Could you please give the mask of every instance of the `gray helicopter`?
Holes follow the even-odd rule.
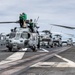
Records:
[[[67,45],[73,46],[73,42],[72,38],[68,38],[67,43]]]
[[[49,47],[49,45],[52,49],[53,45],[53,41],[52,34],[49,30],[44,30],[39,33],[40,35],[40,44],[44,46]]]
[[[16,32],[11,32],[9,35],[9,37],[7,47],[10,51],[14,51],[15,49],[19,50],[17,49],[24,48],[30,48],[34,51],[38,49],[36,48],[40,48],[38,47],[39,43],[39,37],[37,36],[39,36],[37,32],[35,32],[33,33],[29,31],[29,28],[16,28]]]
[[[55,24],[51,24],[51,25],[61,27],[68,29],[74,30],[75,28],[75,27],[67,26]],[[67,43],[67,45],[73,45],[73,41],[72,38],[68,38]],[[70,36],[75,38],[75,36],[73,34],[67,34],[70,35]]]
[[[39,36],[38,31],[38,27],[35,26],[34,28],[34,32],[31,32],[30,28],[28,26],[28,21],[29,23],[28,19],[26,22],[27,26],[28,27],[24,28],[18,27],[17,29],[17,27],[11,30],[11,33],[6,36],[10,37],[6,39],[7,45],[6,43],[6,47],[10,50],[8,51],[13,51],[18,50],[22,48],[30,48],[34,51],[38,50],[36,49],[40,47]],[[9,22],[0,22],[1,24],[8,23],[21,23],[18,21],[13,21]]]
[[[58,34],[57,34],[53,36],[53,40],[54,46],[62,46],[62,36]]]

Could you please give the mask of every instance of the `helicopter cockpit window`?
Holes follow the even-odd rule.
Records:
[[[52,35],[50,35],[50,38],[52,38]]]
[[[24,32],[21,34],[21,38],[23,38],[24,40],[24,38],[28,39],[30,36],[30,34],[26,32]]]
[[[4,40],[4,37],[2,36],[0,36],[0,40]]]
[[[54,35],[55,38],[59,38],[61,36]]]
[[[45,36],[45,34],[46,33],[42,32],[41,31],[40,36],[44,37],[42,36]]]
[[[61,41],[61,38],[60,39]]]
[[[9,36],[9,38],[14,38],[16,34],[14,33],[10,33]]]
[[[47,32],[44,34],[48,35],[50,33]]]

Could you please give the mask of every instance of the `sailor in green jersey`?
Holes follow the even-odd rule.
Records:
[[[33,27],[34,23],[32,22],[32,18],[31,20],[30,18],[29,27],[32,33],[33,31],[34,33],[34,28],[33,30],[34,25]]]
[[[26,26],[27,15],[24,13],[22,13],[23,19],[23,27],[27,27]]]
[[[23,13],[22,12],[23,16],[23,20],[27,20],[27,14]]]

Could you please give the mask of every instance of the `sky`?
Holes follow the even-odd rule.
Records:
[[[52,32],[57,32],[61,33],[62,31],[62,33],[73,34],[75,35],[75,30],[66,29],[58,27],[52,26],[49,24],[59,24],[69,26],[75,27],[75,0],[0,0],[0,21],[15,21],[19,20],[19,14],[23,12],[25,12],[27,14],[27,18],[30,19],[32,18],[34,20],[35,18],[36,20],[39,15],[38,26],[40,26],[39,31],[41,31],[47,29],[51,31]],[[9,30],[15,27],[19,27],[19,24],[0,24],[0,33],[8,33],[11,31]],[[66,39],[67,38],[72,36],[70,36],[65,34],[61,35]],[[75,38],[73,38],[74,39],[75,41]]]

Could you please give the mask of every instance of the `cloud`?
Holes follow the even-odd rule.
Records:
[[[37,18],[39,15],[38,25],[40,26],[40,30],[46,29],[50,29],[52,27],[49,25],[50,23],[53,24],[51,23],[58,24],[66,25],[69,26],[67,25],[75,26],[75,0],[0,0],[0,21],[10,21],[14,20],[12,21],[18,20],[19,14],[23,12],[27,13],[28,19],[32,18],[33,19]],[[9,30],[15,26],[20,26],[15,24],[14,25],[12,24],[8,25],[8,24],[6,25],[1,25],[0,27],[0,31],[3,31],[3,33],[5,29],[6,31],[4,32],[9,32]],[[60,30],[68,32],[71,32],[70,30],[68,30],[56,27],[53,27],[52,30],[55,31],[59,31],[60,33]],[[74,33],[74,32],[73,30],[72,33]]]

